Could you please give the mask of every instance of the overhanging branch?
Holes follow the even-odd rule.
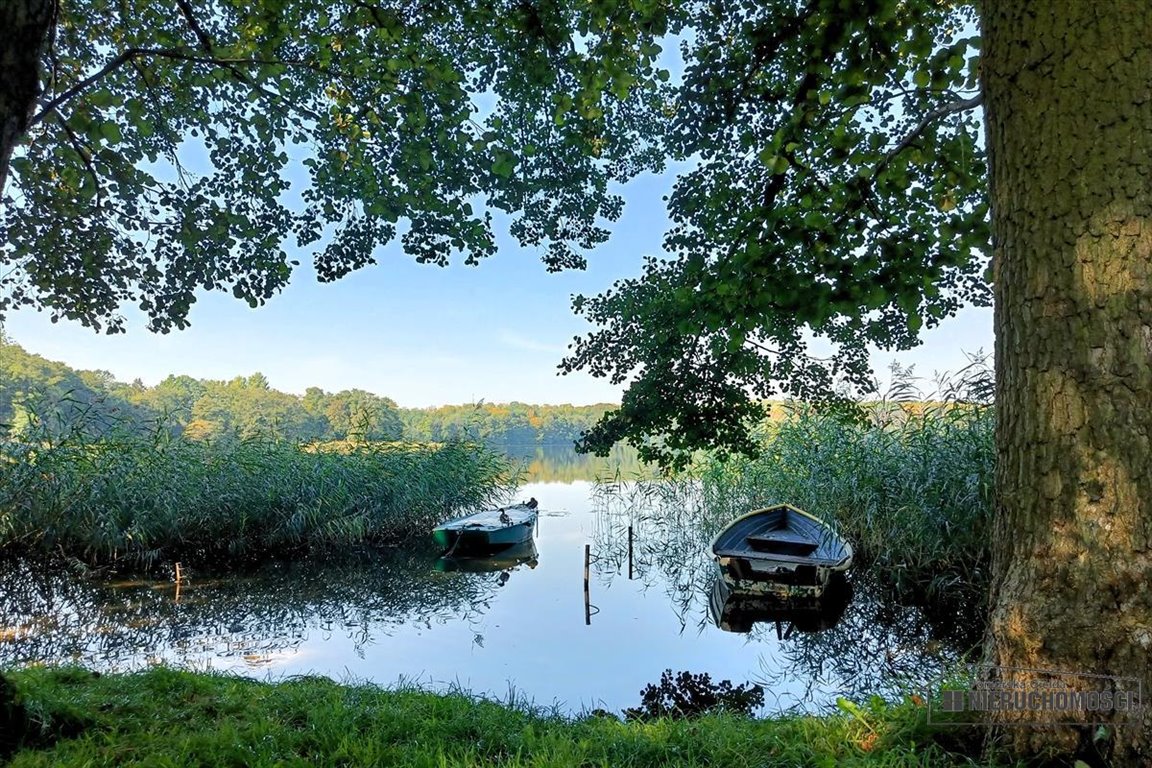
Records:
[[[943,117],[976,108],[983,104],[983,94],[979,94],[969,99],[955,101],[940,107],[926,115],[910,132],[903,137],[893,149],[889,151],[873,170],[872,179],[877,178],[898,155],[909,147],[935,122]]]
[[[173,48],[148,48],[134,47],[125,50],[113,58],[98,71],[76,83],[44,105],[41,109],[28,123],[28,129],[43,122],[69,101],[97,82],[131,61],[147,57],[167,58],[206,64],[227,69],[235,74],[238,66],[285,65],[300,65],[311,66],[307,62],[288,60],[267,60],[243,58],[228,58],[202,55],[197,50],[185,47]],[[271,97],[276,95],[254,85],[264,95]],[[239,73],[248,85],[253,83],[247,77]]]
[[[65,90],[46,104],[42,108],[29,122],[29,129],[44,121],[70,100],[101,79],[115,71],[125,64],[137,58],[152,55],[175,55],[184,49],[159,49],[129,48],[110,60],[104,67]]]

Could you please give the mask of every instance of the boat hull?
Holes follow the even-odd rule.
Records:
[[[853,557],[852,547],[821,520],[791,505],[777,505],[754,511],[737,519],[719,533],[713,543],[713,552],[719,575],[731,590],[742,594],[771,596],[782,599],[819,597],[825,590],[833,574],[845,572],[851,565]]]
[[[436,542],[449,553],[485,553],[498,552],[532,540],[537,519],[536,510],[525,505],[516,505],[509,507],[487,510],[447,521],[433,529],[433,536]]]

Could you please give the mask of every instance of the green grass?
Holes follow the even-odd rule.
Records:
[[[20,441],[0,442],[0,548],[11,553],[66,553],[88,562],[126,561],[139,566],[180,559],[220,563],[256,556],[385,541],[421,532],[459,508],[492,503],[510,491],[510,462],[492,450],[462,443],[430,444],[361,443],[340,445],[338,450],[320,450],[282,441],[259,439],[200,441],[174,436],[161,425],[148,434],[115,429],[96,439],[77,424],[74,429],[27,435]]]
[[[141,674],[96,676],[81,670],[30,669],[8,674],[33,721],[23,747],[13,755],[11,766],[272,766],[473,766],[615,768],[630,766],[781,766],[972,766],[980,763],[942,748],[925,722],[925,710],[910,700],[892,707],[878,702],[822,717],[800,716],[755,720],[720,713],[696,719],[625,722],[606,716],[570,717],[456,695],[440,695],[414,690],[384,690],[367,685],[343,686],[321,678],[301,678],[273,684],[214,674],[196,674],[159,668]]]

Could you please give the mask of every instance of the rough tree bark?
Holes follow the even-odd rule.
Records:
[[[1146,0],[986,0],[981,7],[987,138],[992,160],[991,196],[994,234],[998,507],[994,546],[993,608],[985,658],[995,665],[1134,677],[1142,683],[1145,701],[1152,703],[1152,207],[1152,5]],[[1017,754],[1082,751],[1107,732],[1101,752],[1116,765],[1145,765],[1152,761],[1152,707],[1146,706],[1130,725],[1102,716],[1100,726],[1047,728],[1007,727],[1012,715],[1001,715],[993,744]],[[1029,672],[1004,672],[1003,680],[1028,684]]]
[[[50,40],[56,17],[56,0],[3,0],[0,4],[0,196],[5,188],[12,151],[28,130],[28,123],[41,90],[40,77],[40,63]]]

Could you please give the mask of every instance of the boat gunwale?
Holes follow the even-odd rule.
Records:
[[[851,564],[854,558],[854,551],[851,543],[830,524],[812,514],[789,503],[780,503],[755,509],[736,518],[719,531],[713,539],[711,549],[715,558],[753,560],[810,565],[837,571],[846,570]],[[748,550],[717,550],[718,542],[735,527],[747,519],[778,510],[786,510],[799,515],[831,533],[842,545],[844,556],[837,560],[801,555],[755,553],[751,558]]]
[[[534,525],[538,514],[537,510],[524,503],[502,507],[480,510],[456,517],[439,524],[432,529],[434,533],[439,530],[448,531],[489,530],[498,531],[517,526]],[[482,513],[499,512],[507,512],[512,510],[528,512],[521,521],[512,519],[498,526],[492,523],[476,522],[469,526],[465,521]]]

